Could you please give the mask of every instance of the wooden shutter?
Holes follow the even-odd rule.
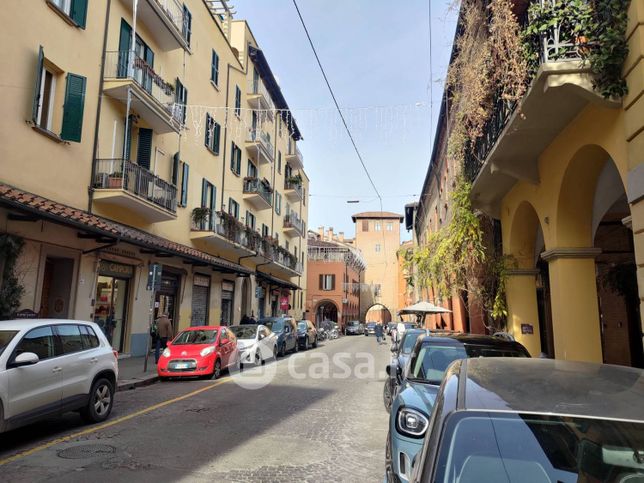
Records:
[[[217,53],[213,50],[212,52],[211,71],[211,79],[217,86],[218,84],[219,62],[219,58]]]
[[[63,112],[63,120],[62,125],[61,138],[69,141],[80,142],[81,140],[84,105],[86,82],[86,78],[75,74],[67,74],[65,98]]]
[[[319,289],[322,290],[324,289],[324,275],[320,274],[319,277]]]
[[[241,101],[241,92],[240,88],[236,85],[235,98],[235,106],[236,114],[240,115]]]
[[[335,290],[335,275],[331,275],[331,289],[332,291]]]
[[[119,49],[118,67],[117,76],[121,78],[127,77],[128,69],[128,60],[131,41],[131,27],[122,19],[120,28]]]
[[[42,75],[44,59],[44,54],[43,47],[39,46],[38,58],[37,63],[36,76],[34,90],[34,94],[32,108],[32,121],[37,125],[38,114],[41,101],[41,89]]]
[[[86,25],[87,7],[87,0],[72,0],[70,13],[70,17],[77,23],[79,27],[85,29]]]
[[[218,123],[213,121],[214,123],[213,135],[214,137],[213,149],[214,153],[218,155],[219,154],[220,146],[221,127]]]
[[[204,178],[203,177],[202,181],[201,206],[202,208],[207,207],[208,189],[208,185],[209,185],[208,181]]]
[[[187,206],[188,187],[189,177],[189,165],[185,163],[183,165],[182,181],[181,194],[181,202],[182,206]]]
[[[211,146],[211,127],[212,119],[208,113],[206,115],[205,136],[205,144],[209,149]]]
[[[172,184],[176,186],[177,186],[178,179],[179,173],[179,167],[180,157],[179,152],[178,152],[174,154],[173,158],[172,179]]]
[[[150,166],[152,146],[152,136],[153,132],[152,129],[143,128],[139,128],[138,146],[137,153],[137,161],[138,165],[150,171]]]
[[[191,19],[192,17],[190,12],[184,4],[183,7],[183,15],[182,36],[186,41],[188,45],[190,45],[191,37]]]
[[[362,231],[364,232],[368,232],[369,230],[369,221],[367,220],[362,220]]]

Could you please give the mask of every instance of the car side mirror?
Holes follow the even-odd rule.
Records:
[[[33,365],[39,362],[39,358],[38,355],[32,352],[25,352],[18,355],[10,365],[12,367],[21,367],[26,366]]]

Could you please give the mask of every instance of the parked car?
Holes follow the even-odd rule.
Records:
[[[374,322],[368,322],[365,327],[364,334],[366,336],[371,335],[375,335],[375,331],[376,323]]]
[[[240,355],[240,361],[241,365],[250,364],[260,365],[265,363],[268,359],[276,359],[278,352],[277,344],[278,336],[265,326],[257,324],[246,324],[248,325],[231,326],[230,328],[237,339],[237,345]]]
[[[403,381],[396,396],[393,400],[390,413],[389,430],[386,446],[386,472],[388,481],[408,481],[411,474],[412,462],[422,447],[423,439],[440,385],[445,371],[453,361],[465,358],[492,357],[530,357],[529,353],[521,344],[490,336],[452,333],[441,333],[434,335],[425,335],[418,338],[411,353],[409,361],[404,368],[395,367]]]
[[[157,366],[157,372],[160,379],[172,377],[192,377],[196,376],[215,379],[219,378],[223,370],[239,366],[240,360],[236,337],[227,327],[211,326],[195,326],[183,330],[169,343],[162,353]]]
[[[92,322],[65,320],[36,319],[32,320],[13,320],[0,322],[0,432],[13,429],[50,417],[73,411],[79,411],[83,419],[89,422],[101,422],[108,418],[113,407],[115,387],[118,376],[118,353],[114,351],[98,325]]]
[[[394,342],[391,347],[392,355],[392,362],[387,366],[386,371],[389,376],[385,381],[383,391],[383,400],[386,411],[390,410],[393,399],[397,394],[398,388],[402,385],[403,379],[404,369],[417,339],[422,335],[427,335],[430,333],[429,329],[409,329],[403,333],[402,340],[398,343]],[[398,371],[399,366],[402,370]]]
[[[345,328],[345,335],[359,335],[364,333],[364,325],[362,324],[358,321],[348,321]]]
[[[317,347],[318,343],[317,330],[311,321],[306,320],[302,320],[297,323],[298,335],[298,340],[299,346],[305,350],[307,350],[311,347]]]
[[[419,482],[600,482],[644,482],[644,413],[642,409],[644,389],[644,370],[625,367],[547,359],[517,360],[503,359],[472,359],[455,363],[449,368],[436,399],[436,411],[426,431],[424,445],[412,472],[412,481]]]
[[[278,355],[285,356],[287,352],[297,352],[299,347],[297,340],[297,326],[295,320],[290,317],[270,317],[268,318],[260,319],[259,324],[263,325],[270,329],[277,337]]]

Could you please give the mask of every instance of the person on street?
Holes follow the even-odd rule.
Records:
[[[157,332],[156,344],[155,349],[155,363],[158,363],[159,358],[161,350],[166,348],[168,340],[173,338],[173,329],[171,321],[167,313],[163,313],[161,317],[156,320]]]
[[[383,332],[383,328],[382,324],[378,323],[375,327],[375,333],[378,345],[379,343],[379,346],[382,342]]]

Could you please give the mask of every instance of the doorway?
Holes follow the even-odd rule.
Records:
[[[220,322],[222,326],[227,326],[232,325],[233,308],[234,292],[234,283],[229,281],[223,281],[222,284],[221,316]]]
[[[167,314],[171,321],[173,328],[173,332],[176,334],[178,328],[177,313],[178,299],[181,280],[181,275],[170,272],[164,270],[162,273],[161,283],[160,287],[155,296],[155,320],[159,318],[162,314]]]
[[[48,256],[45,261],[45,267],[43,277],[43,282],[39,317],[44,318],[65,319],[70,317],[70,306],[71,288],[73,280],[74,264],[74,260],[70,258]]]
[[[129,286],[129,280],[108,275],[99,275],[97,280],[96,303],[94,315],[94,322],[99,325],[114,349],[123,353],[125,339]]]

